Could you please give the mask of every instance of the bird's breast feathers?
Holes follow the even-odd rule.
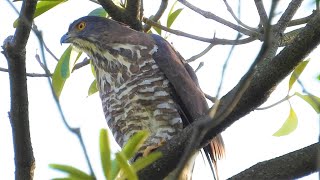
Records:
[[[164,140],[168,140],[177,133],[181,131],[183,127],[181,118],[177,109],[177,105],[172,98],[172,90],[168,80],[158,67],[152,56],[157,50],[157,46],[149,46],[121,44],[115,44],[107,47],[108,51],[104,52],[102,56],[92,56],[96,71],[96,76],[104,110],[105,115],[109,126],[113,133],[117,141],[121,146],[136,132],[144,129],[149,131],[151,136],[144,145],[144,147],[159,143]]]

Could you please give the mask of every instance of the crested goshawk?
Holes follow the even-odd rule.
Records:
[[[150,135],[143,146],[139,151],[144,151],[147,147],[156,146],[170,139],[181,131],[185,127],[193,121],[208,112],[208,107],[204,95],[198,85],[197,79],[193,70],[175,50],[171,46],[166,40],[159,36],[136,31],[121,23],[106,18],[91,16],[87,16],[74,21],[70,26],[67,33],[61,39],[61,43],[70,43],[77,48],[85,52],[93,60],[93,64],[95,68],[97,84],[99,91],[106,120],[118,144],[122,147],[133,134],[141,130],[146,130],[150,132]],[[224,150],[223,142],[219,134],[205,149],[206,154],[211,157],[215,164],[216,158],[221,156]],[[191,175],[188,175],[181,179],[189,179]]]

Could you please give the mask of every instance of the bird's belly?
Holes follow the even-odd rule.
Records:
[[[145,130],[149,131],[150,135],[141,149],[142,150],[148,146],[158,144],[163,141],[170,139],[175,135],[182,130],[183,127],[182,120],[178,111],[177,105],[172,98],[171,93],[171,88],[167,79],[162,75],[160,76],[154,76],[147,79],[141,79],[134,82],[129,82],[111,92],[106,98],[104,106],[109,108],[105,109],[105,115],[109,126],[116,140],[121,147],[124,145],[133,134],[141,130]]]

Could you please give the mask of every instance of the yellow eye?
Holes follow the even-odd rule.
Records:
[[[77,27],[77,29],[81,31],[82,30],[86,27],[86,23],[85,22],[82,22],[78,23],[76,27]]]

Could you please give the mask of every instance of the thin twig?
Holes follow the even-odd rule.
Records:
[[[222,85],[224,81],[224,77],[227,66],[230,59],[233,51],[235,47],[235,45],[233,45],[230,50],[226,59],[223,65],[222,70],[220,81],[217,92],[216,97],[219,98],[221,89],[222,89]],[[239,40],[240,36],[240,34],[239,32],[236,38],[236,41]]]
[[[196,55],[195,55],[185,61],[187,61],[189,63],[194,61],[201,57],[210,51],[215,45],[212,43],[210,44],[208,44],[210,45],[203,50],[203,51]]]
[[[208,18],[218,22],[226,26],[239,32],[248,36],[257,36],[260,34],[254,31],[249,30],[237,25],[230,22],[208,11],[205,11],[193,5],[187,1],[185,0],[178,0],[179,2],[183,4],[187,7],[199,14],[205,17],[206,18]]]
[[[282,99],[277,102],[265,107],[261,107],[255,109],[257,110],[265,110],[273,107],[285,101],[290,99],[290,98],[294,96],[295,95],[288,95],[286,96]]]
[[[198,66],[194,71],[195,71],[196,74],[198,70],[199,71],[204,65],[204,62],[200,62]]]
[[[168,5],[168,0],[162,0],[158,10],[157,11],[155,15],[150,17],[149,19],[155,22],[159,22],[158,21],[162,16]],[[143,28],[144,32],[148,32],[150,30],[151,26],[152,25],[146,24],[145,24]]]
[[[213,38],[213,39],[201,37],[186,33],[181,31],[168,28],[157,23],[149,19],[145,18],[143,18],[143,22],[159,28],[166,31],[176,35],[185,37],[200,41],[211,43],[215,45],[219,44],[222,45],[232,45],[236,44],[237,45],[241,44],[245,44],[253,41],[258,39],[258,37],[254,37],[254,36],[238,40],[239,41],[225,39]]]
[[[48,83],[50,87],[53,97],[55,101],[60,114],[62,120],[64,124],[70,132],[74,133],[77,136],[80,143],[82,149],[84,153],[87,164],[89,168],[90,174],[93,177],[95,177],[95,175],[89,158],[87,150],[83,141],[83,139],[81,133],[80,128],[72,128],[68,123],[65,117],[59,100],[54,91],[54,90],[50,77],[48,77]],[[42,59],[45,66],[47,66],[44,50],[43,39],[42,32],[37,29],[34,29],[34,33],[35,33],[39,41]]]
[[[301,88],[302,88],[302,92],[308,95],[309,95],[310,98],[313,102],[314,103],[319,107],[320,107],[320,103],[319,100],[316,99],[314,95],[309,92],[305,87],[301,80],[298,78],[297,77],[297,81]]]
[[[45,77],[52,76],[52,74],[46,74],[32,73],[26,73],[26,76],[33,77]],[[0,72],[8,72],[8,69],[0,67]]]
[[[228,3],[227,0],[223,0],[227,8],[227,9],[234,19],[238,24],[243,26],[243,27],[255,32],[257,32],[257,29],[249,26],[243,23],[234,13],[231,7]],[[238,6],[240,7],[240,3]]]
[[[42,67],[45,72],[48,76],[49,77],[51,73],[47,67],[48,66],[46,66],[42,63],[39,55],[37,54],[36,53],[35,57],[40,66]]]
[[[204,93],[205,97],[213,103],[215,103],[217,100],[217,98],[209,95],[209,94]]]
[[[59,61],[59,57],[58,59],[53,53],[47,46],[45,42],[43,42],[44,47],[47,52],[57,61]]]
[[[76,64],[74,66],[72,70],[72,72],[81,68],[89,64],[90,64],[90,59],[89,59],[86,57],[83,61]]]

